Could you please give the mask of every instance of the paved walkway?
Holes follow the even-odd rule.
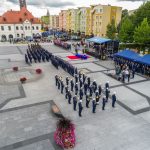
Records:
[[[116,90],[118,101],[114,110],[111,106],[111,99],[106,106],[106,111],[101,110],[102,103],[97,107],[96,114],[92,114],[91,103],[89,109],[85,109],[85,100],[83,101],[84,109],[82,118],[78,118],[78,113],[73,111],[73,105],[68,105],[64,95],[60,94],[60,91],[57,90],[55,86],[55,82],[54,78],[55,74],[59,74],[64,78],[70,75],[61,69],[57,70],[49,63],[32,64],[32,67],[25,64],[23,55],[26,51],[27,45],[13,45],[13,50],[11,46],[0,46],[0,72],[5,71],[12,68],[11,60],[13,62],[21,68],[32,69],[41,68],[43,71],[43,76],[39,79],[22,85],[17,83],[10,85],[0,85],[0,150],[11,150],[15,149],[22,150],[57,150],[62,149],[56,145],[53,139],[53,134],[55,130],[57,120],[53,115],[50,110],[51,103],[52,101],[59,106],[63,115],[69,118],[74,122],[76,129],[77,142],[74,150],[150,150],[150,99],[150,81],[147,79],[138,75],[129,83],[124,84],[114,79],[107,75],[108,70],[113,71],[114,67],[112,61],[99,61],[92,57],[87,60],[70,60],[65,56],[72,55],[72,52],[64,50],[53,45],[44,44],[43,47],[58,56],[68,61],[80,69],[86,72],[93,80],[96,79],[98,83],[101,83],[103,88],[106,81],[109,80],[111,88],[111,93]]]

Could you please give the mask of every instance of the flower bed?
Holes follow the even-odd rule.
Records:
[[[18,71],[18,67],[13,67],[13,71]]]
[[[25,77],[21,77],[20,80],[21,83],[26,83],[24,82],[28,79]]]
[[[42,72],[42,70],[40,69],[36,69],[36,73],[39,74],[43,73]]]
[[[59,145],[63,148],[67,149],[69,148],[73,148],[75,145],[76,138],[75,140],[75,134],[74,130],[75,130],[74,126],[71,122],[71,121],[65,118],[61,119],[60,119],[57,124],[57,128],[54,134],[54,139],[58,145]]]

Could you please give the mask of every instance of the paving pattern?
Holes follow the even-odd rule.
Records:
[[[85,109],[85,96],[83,102],[83,117],[79,119],[78,113],[73,111],[73,105],[68,105],[64,95],[60,94],[60,93],[55,86],[55,82],[54,77],[56,73],[62,76],[64,80],[66,76],[72,77],[62,69],[57,70],[50,62],[37,64],[33,63],[32,66],[26,66],[23,60],[24,58],[23,54],[25,53],[27,46],[15,45],[11,47],[0,46],[0,72],[2,72],[12,68],[15,64],[21,68],[27,67],[31,69],[40,68],[43,70],[43,77],[38,80],[21,85],[22,84],[9,85],[5,84],[5,85],[0,84],[0,150],[56,150],[61,150],[61,148],[56,145],[53,138],[53,134],[56,128],[57,117],[56,119],[50,111],[51,101],[57,104],[64,116],[69,118],[75,123],[77,140],[74,150],[150,150],[150,93],[150,81],[144,77],[135,74],[135,79],[131,79],[131,81],[124,84],[106,74],[114,71],[114,67],[112,61],[99,61],[92,57],[87,60],[80,60],[74,61],[66,59],[66,55],[70,54],[71,52],[64,50],[51,44],[42,44],[46,49],[51,52],[62,57],[63,59],[68,61],[83,71],[94,80],[94,79],[104,87],[105,82],[109,79],[111,88],[110,87],[111,93],[116,90],[118,101],[114,110],[111,106],[111,100],[107,103],[105,111],[102,111],[102,102],[97,107],[96,114],[92,114],[92,102],[89,109]],[[8,80],[14,80],[13,76],[7,74]],[[26,75],[30,72],[21,72]]]

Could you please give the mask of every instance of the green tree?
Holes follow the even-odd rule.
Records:
[[[125,19],[124,17],[124,21],[123,19],[120,29],[119,33],[118,37],[119,35],[119,40],[122,42],[126,43],[129,42],[133,42],[133,38],[134,28],[132,21],[127,17]]]
[[[117,30],[115,25],[115,21],[113,19],[110,24],[107,25],[107,27],[106,36],[111,39],[115,39],[116,37]]]
[[[135,28],[134,35],[134,41],[141,44],[145,44],[150,43],[150,26],[149,26],[147,18],[144,18],[141,24],[140,26],[139,24],[139,26]]]
[[[146,2],[137,9],[134,14],[135,15],[134,20],[134,25],[136,26],[140,25],[138,24],[141,23],[145,17],[146,18],[147,18],[149,25],[150,23],[150,1],[148,1]]]
[[[128,11],[129,10],[125,9],[123,11],[122,9],[122,14],[121,18],[123,19],[123,18],[128,16]]]

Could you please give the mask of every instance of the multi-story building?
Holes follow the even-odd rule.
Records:
[[[10,10],[6,12],[1,16],[0,17],[0,41],[4,41],[13,40],[15,38],[25,38],[32,37],[37,34],[40,34],[41,27],[41,23],[39,19],[34,17],[31,13],[27,10],[25,0],[22,1],[20,0],[20,5],[21,3],[20,9],[21,7],[20,11],[16,11]],[[23,5],[24,3],[24,7]]]
[[[67,10],[61,10],[61,12],[59,14],[59,30],[61,30],[65,31],[66,29],[66,22]]]
[[[114,20],[116,25],[117,26],[121,20],[122,8],[120,7],[108,5],[102,5],[98,4],[100,5],[91,6],[92,10],[91,8],[91,27],[92,33],[96,36],[106,36],[107,26],[112,20]]]
[[[90,35],[90,31],[91,33],[90,28],[90,12],[91,8],[89,7],[80,7],[82,8],[78,8],[78,15],[77,22],[78,32],[80,32],[82,34],[86,35]]]
[[[59,29],[59,16],[57,15],[50,15],[50,29]]]
[[[78,9],[71,9],[70,11],[71,15],[71,19],[70,24],[72,34],[73,33],[77,33],[78,29],[77,18],[78,20],[77,16],[78,18]]]
[[[71,32],[71,11],[72,10],[68,9],[66,15],[66,30],[69,32]]]

